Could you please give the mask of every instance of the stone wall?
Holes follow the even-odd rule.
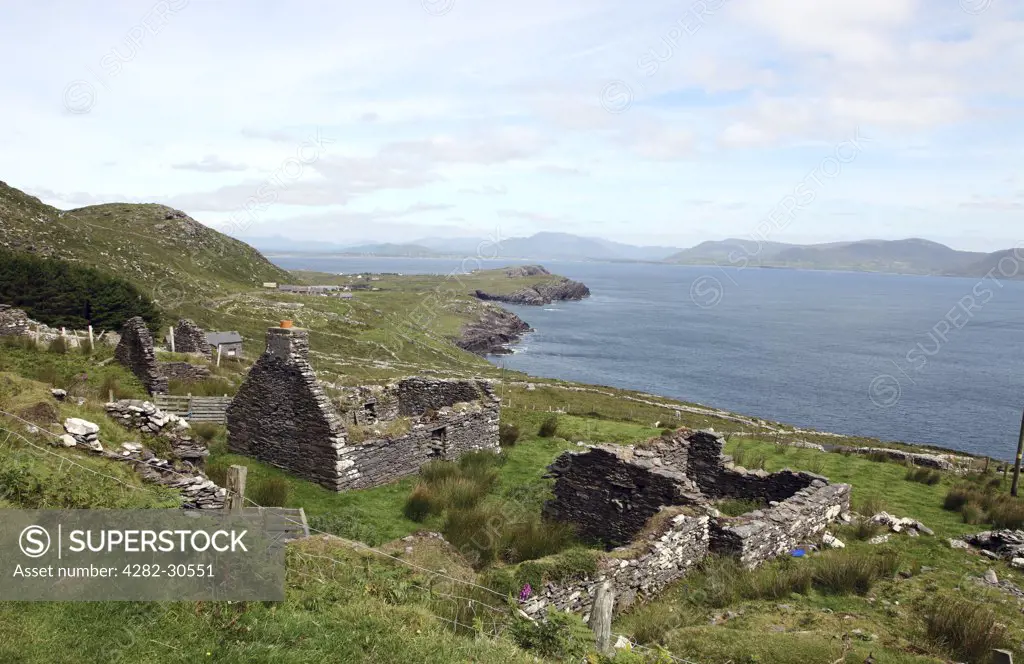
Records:
[[[338,489],[343,466],[339,451],[346,445],[345,430],[340,417],[319,384],[308,360],[308,331],[292,328],[270,328],[267,333],[267,347],[265,353],[257,360],[227,411],[228,446],[232,452],[247,455],[288,470],[331,489]]]
[[[212,356],[212,350],[206,339],[205,331],[199,327],[191,319],[180,319],[174,329],[174,351],[182,353],[196,353],[201,354],[209,358]]]
[[[209,368],[204,366],[193,365],[187,362],[159,362],[158,369],[161,375],[165,377],[168,381],[175,380],[188,383],[201,381],[210,377],[211,373]]]
[[[569,451],[561,455],[549,468],[549,476],[555,478],[554,498],[545,504],[544,517],[572,524],[583,539],[599,542],[610,548],[628,543],[663,506],[697,503],[700,499],[692,482],[678,470],[664,464],[657,451],[623,446],[605,445],[591,448],[584,452]]]
[[[175,456],[180,459],[200,463],[210,454],[206,445],[192,436],[190,425],[184,418],[162,411],[150,402],[137,400],[120,400],[104,405],[109,416],[127,428],[135,429],[147,434],[164,438],[168,441]]]
[[[825,529],[828,524],[849,508],[851,486],[844,484],[829,484],[819,479],[813,481],[809,487],[799,490],[795,495],[766,509],[752,512],[737,518],[720,518],[711,526],[711,549],[716,553],[735,556],[746,566],[752,568],[772,558],[787,553],[802,542]]]
[[[156,359],[152,335],[141,317],[135,317],[127,321],[121,332],[120,342],[115,350],[115,356],[118,362],[125,366],[137,376],[150,394],[164,393],[168,392],[168,380],[161,373]]]
[[[532,617],[543,618],[549,606],[565,611],[583,614],[584,620],[588,620],[596,590],[604,581],[611,581],[615,595],[614,612],[621,612],[638,601],[650,598],[670,584],[686,575],[691,568],[705,558],[709,549],[709,517],[678,514],[669,508],[662,516],[664,523],[651,534],[626,549],[620,549],[600,556],[596,578],[545,584],[544,588],[534,588],[534,594],[523,603],[522,610]]]
[[[14,308],[9,305],[0,305],[0,336],[21,336],[29,334],[29,319],[23,310]]]
[[[399,382],[397,389],[398,399],[398,412],[400,416],[421,415],[430,410],[438,411],[443,408],[452,406],[458,403],[466,403],[495,397],[485,381],[439,380],[432,380],[421,378],[409,378]]]

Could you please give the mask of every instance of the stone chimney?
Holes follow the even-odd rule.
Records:
[[[292,328],[272,327],[267,330],[267,354],[293,364],[308,363],[309,346],[308,331],[304,329]]]

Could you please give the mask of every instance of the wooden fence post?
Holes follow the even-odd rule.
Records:
[[[614,654],[614,650],[611,640],[611,626],[614,601],[614,592],[610,581],[604,581],[597,588],[589,622],[590,629],[594,632],[597,652],[608,657]]]
[[[90,350],[95,350],[95,345],[93,326],[89,324],[88,330],[90,346]]]
[[[169,333],[170,349],[173,354],[175,351],[175,347],[174,328],[172,325],[169,329]]]
[[[241,513],[244,505],[244,498],[247,473],[247,467],[240,465],[231,465],[228,470],[226,478],[226,508],[229,512],[236,513]]]

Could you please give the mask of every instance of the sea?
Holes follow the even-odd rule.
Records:
[[[1024,281],[1007,280],[998,272],[986,278],[957,278],[826,271],[628,263],[542,261],[551,272],[587,283],[593,296],[580,302],[561,302],[543,307],[508,306],[537,330],[527,335],[511,355],[490,358],[497,364],[533,375],[638,390],[812,429],[887,440],[929,444],[1009,460],[1014,457],[1024,409]],[[453,275],[467,270],[514,265],[517,261],[356,257],[292,257],[271,257],[285,269],[310,269],[335,273],[386,272]]]

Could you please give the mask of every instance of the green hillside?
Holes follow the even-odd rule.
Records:
[[[173,309],[180,301],[201,295],[210,296],[240,289],[258,287],[262,282],[287,280],[287,273],[272,264],[253,248],[201,224],[181,211],[157,204],[107,204],[62,211],[0,181],[0,247],[66,259],[116,274],[134,282],[163,307]]]

